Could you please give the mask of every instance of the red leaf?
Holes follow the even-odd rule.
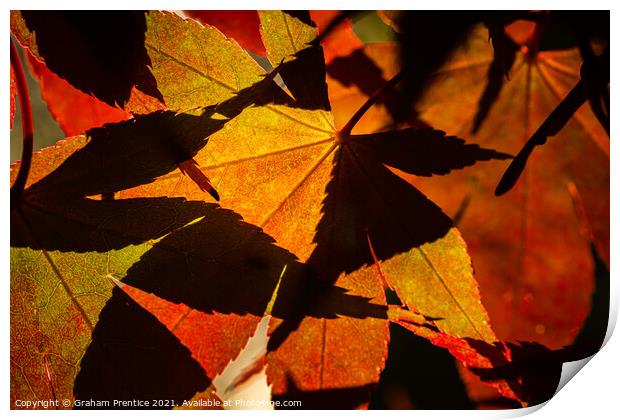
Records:
[[[349,19],[345,19],[338,27],[321,42],[323,48],[326,64],[331,63],[334,58],[350,55],[355,50],[362,47],[362,43],[354,32],[352,24]],[[316,24],[321,34],[324,31],[332,20],[341,12],[338,11],[320,10],[310,12],[311,18]]]
[[[236,10],[232,11],[220,10],[187,10],[183,12],[188,16],[204,24],[208,24],[217,28],[228,37],[234,39],[244,48],[258,55],[266,56],[266,51],[262,42],[259,28],[260,24],[257,11],[253,10]]]
[[[440,331],[434,331],[428,328],[407,322],[397,322],[398,324],[427,339],[435,345],[446,349],[458,360],[466,367],[470,369],[492,369],[498,365],[509,363],[511,357],[509,349],[504,347],[502,343],[497,343],[493,346],[487,343],[487,350],[484,354],[469,341],[465,339],[452,336]],[[500,394],[508,398],[516,399],[520,400],[513,390],[514,384],[511,384],[501,378],[494,380],[488,380],[487,382],[495,387]]]
[[[67,136],[72,136],[80,134],[93,127],[97,127],[109,122],[117,122],[125,120],[131,117],[130,113],[118,108],[112,107],[94,97],[77,90],[66,81],[49,70],[45,64],[38,60],[27,50],[27,61],[33,75],[38,79],[42,96],[48,106],[49,110]]]

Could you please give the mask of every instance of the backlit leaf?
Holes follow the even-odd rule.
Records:
[[[185,10],[185,14],[203,23],[216,27],[227,36],[234,39],[244,48],[249,50],[258,55],[265,55],[266,53],[260,34],[259,27],[260,24],[257,11],[253,10]]]
[[[493,326],[500,339],[537,342],[554,349],[572,343],[589,310],[592,287],[593,265],[588,242],[592,237],[604,262],[609,260],[609,140],[587,106],[582,107],[561,131],[535,152],[515,190],[498,199],[492,194],[507,165],[500,162],[482,163],[444,177],[422,178],[401,173],[408,181],[417,186],[455,218],[468,244],[485,306],[489,312]],[[471,134],[493,52],[482,29],[436,75],[434,84],[419,104],[420,116],[424,121],[454,134],[466,137],[486,147],[499,149],[516,154],[532,134],[578,80],[580,61],[578,50],[544,51],[530,57],[525,49],[517,53],[510,80],[504,82],[497,99],[475,136]],[[365,46],[364,53],[381,72],[374,71],[375,79],[359,80],[348,87],[340,80],[330,80],[330,89],[335,83],[343,93],[332,104],[338,121],[339,104],[367,96],[364,85],[380,83],[375,78],[388,79],[398,71],[396,47],[385,44]],[[391,123],[387,106],[376,108],[374,117],[360,121],[371,130]],[[575,193],[582,203],[582,213],[575,207]]]
[[[109,122],[117,122],[130,118],[131,114],[119,108],[112,107],[101,101],[76,89],[67,82],[54,74],[44,64],[40,62],[29,53],[27,53],[27,60],[32,73],[38,80],[41,94],[51,114],[58,123],[66,136],[73,136],[81,134],[93,127],[97,127]]]
[[[428,198],[393,172],[422,176],[443,175],[483,160],[506,159],[507,155],[473,145],[429,127],[344,136],[337,131],[330,108],[321,46],[310,44],[317,32],[307,13],[260,12],[261,35],[274,71],[268,77],[239,45],[214,28],[167,13],[153,12],[145,15],[145,46],[161,98],[169,108],[88,131],[86,136],[73,137],[35,155],[28,186],[12,217],[12,325],[40,341],[12,339],[16,363],[12,369],[13,401],[26,395],[91,398],[140,398],[147,391],[159,396],[173,388],[173,397],[183,399],[210,392],[210,383],[243,348],[268,307],[272,307],[266,373],[276,398],[309,398],[344,389],[351,390],[359,407],[385,364],[390,313],[383,291],[386,284],[394,288],[411,313],[432,319],[434,329],[459,339],[471,338],[492,344],[496,339],[481,301],[465,244],[449,218]],[[221,206],[210,203],[204,191],[177,166],[191,159],[219,193]],[[152,327],[151,346],[162,349],[140,360],[133,342],[143,336],[113,329],[127,317],[131,332]],[[102,369],[102,361],[122,358],[120,347],[132,347],[128,358],[138,363],[131,371]],[[159,372],[150,372],[153,389],[140,389],[135,385],[139,371],[159,362]],[[272,80],[275,71],[281,75],[290,99]],[[179,358],[184,368],[174,373],[169,361]],[[175,388],[177,374],[191,379]],[[45,378],[44,371],[51,372],[53,387]],[[119,379],[125,387],[109,389]],[[23,30],[15,13],[16,31]],[[38,43],[29,44],[35,55]]]

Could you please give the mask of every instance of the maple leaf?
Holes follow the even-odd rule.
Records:
[[[264,71],[234,40],[228,39],[216,28],[190,20],[181,25],[183,18],[168,12],[146,13],[114,12],[125,20],[136,19],[135,25],[124,25],[119,34],[130,39],[115,43],[113,39],[99,40],[101,45],[86,54],[107,54],[107,51],[122,47],[128,50],[136,49],[141,52],[127,65],[134,65],[144,70],[133,74],[132,80],[123,80],[121,84],[127,86],[118,96],[124,99],[115,101],[126,110],[135,114],[145,114],[161,109],[161,102],[170,110],[181,111],[209,105],[229,99],[238,91],[260,80]],[[99,95],[97,89],[97,79],[85,78],[79,73],[77,77],[71,77],[70,72],[84,69],[79,67],[81,54],[90,44],[83,45],[73,38],[70,42],[64,42],[63,34],[45,33],[48,40],[64,47],[61,60],[56,58],[54,49],[49,52],[39,45],[36,27],[31,29],[23,12],[11,11],[11,30],[19,42],[56,74],[68,81],[71,85],[108,103],[106,95]],[[71,12],[67,17],[61,12],[56,12],[55,18],[45,23],[45,28],[55,26],[57,20],[64,21],[77,19]],[[106,18],[97,13],[85,12],[78,17],[103,24]],[[143,27],[141,36],[136,34],[135,27]],[[51,66],[49,60],[58,60],[57,65]],[[156,85],[156,92],[149,88],[139,89]],[[38,19],[39,13],[28,12]],[[216,53],[223,50],[228,52],[224,55]],[[202,50],[203,54],[196,54],[196,49]],[[180,45],[176,39],[184,39]]]
[[[283,267],[288,267],[273,307],[267,371],[277,399],[291,393],[310,393],[342,388],[365,389],[377,380],[386,356],[389,310],[383,294],[384,281],[395,289],[409,309],[433,317],[435,328],[452,335],[492,342],[496,339],[479,298],[465,244],[447,216],[433,203],[386,167],[424,176],[447,173],[482,160],[505,158],[503,154],[473,146],[437,130],[403,130],[370,135],[351,135],[334,127],[325,82],[325,66],[319,45],[308,45],[317,35],[307,15],[260,11],[261,32],[268,57],[294,98],[290,98],[261,73],[243,50],[216,30],[166,13],[147,13],[145,42],[157,86],[168,108],[187,112],[158,111],[124,122],[107,125],[38,153],[33,161],[30,183],[12,217],[12,289],[13,327],[40,339],[34,343],[14,337],[13,399],[23,395],[47,395],[50,385],[55,395],[125,399],[142,393],[132,378],[123,377],[128,387],[114,389],[114,379],[123,372],[107,372],[98,367],[106,357],[119,360],[118,342],[130,344],[132,337],[109,327],[142,308],[153,315],[136,315],[160,332],[152,340],[170,351],[147,358],[132,375],[152,361],[167,364],[178,355],[184,360],[184,371],[192,380],[173,392],[175,399],[207,391],[208,384],[241,350],[265,313]],[[220,190],[222,207],[204,203],[205,194],[176,167],[191,158]],[[157,380],[177,381],[168,364]],[[184,345],[205,373],[201,375],[180,345]],[[153,384],[149,391],[162,395],[168,384]],[[39,374],[44,366],[53,373],[46,380]],[[345,344],[354,338],[357,348],[354,352]],[[207,61],[196,58],[196,50],[207,54]],[[182,46],[170,34],[181,36]],[[140,306],[134,307],[125,294]]]
[[[45,64],[37,60],[31,53],[27,52],[27,61],[32,74],[38,81],[41,94],[50,112],[67,137],[81,134],[93,127],[97,127],[109,122],[118,122],[130,118],[131,114],[118,108],[110,106],[103,102],[72,87],[69,83],[57,76],[47,68]]]
[[[144,45],[146,24],[144,12],[122,11],[109,11],[93,13],[86,11],[25,11],[21,12],[13,11],[11,15],[11,32],[54,72],[84,92],[95,96],[110,106],[123,106],[128,102],[134,86],[145,94],[161,100],[161,95],[157,89],[157,84],[149,70],[150,62]],[[122,28],[119,32],[110,28]]]
[[[597,248],[604,260],[608,262],[608,231],[604,227],[609,221],[604,215],[606,206],[597,202],[606,200],[605,183],[608,178],[607,158],[608,142],[604,133],[586,107],[582,107],[566,128],[566,133],[560,132],[557,139],[545,146],[551,148],[552,144],[566,153],[551,150],[540,160],[542,165],[548,161],[561,160],[561,164],[552,166],[555,172],[551,175],[532,177],[537,187],[530,193],[543,194],[550,200],[553,195],[547,189],[546,183],[556,183],[548,187],[558,191],[563,199],[553,206],[549,202],[530,222],[542,228],[531,227],[527,230],[533,235],[536,231],[545,232],[542,225],[549,226],[550,222],[547,218],[557,217],[556,210],[567,214],[575,230],[575,240],[562,245],[576,250],[566,253],[566,258],[572,258],[577,254],[583,254],[585,259],[589,259],[589,249],[581,253],[577,251],[587,246],[579,230],[572,199],[567,187],[566,181],[573,181],[578,196],[583,199],[584,211],[597,243]],[[480,91],[484,86],[486,67],[491,61],[491,50],[482,31],[469,43],[466,51],[462,51],[436,76],[439,80],[429,98],[420,105],[424,119],[441,127],[452,126],[455,133],[466,133],[473,119],[471,115],[460,111],[449,113],[440,98],[456,83],[453,78],[460,79],[460,85],[469,88],[460,90],[459,101],[472,104],[466,108],[475,111]],[[575,50],[540,52],[536,57],[539,73],[532,72],[532,84],[536,83],[536,90],[530,85],[531,102],[536,98],[535,109],[531,111],[529,132],[537,127],[531,120],[537,116],[546,116],[545,109],[550,112],[565,92],[572,88],[572,83],[578,76],[578,54]],[[465,196],[472,200],[484,194],[482,182],[492,185],[502,173],[498,163],[487,163],[452,174],[444,178],[408,178],[438,199],[449,214],[456,214]],[[525,130],[498,131],[507,126],[515,127],[519,125],[503,122],[524,120],[524,106],[509,113],[505,111],[508,98],[526,98],[525,82],[529,63],[521,53],[513,71],[511,81],[507,83],[498,100],[491,110],[497,122],[493,123],[489,115],[488,124],[493,126],[485,129],[486,123],[481,126],[485,132],[473,136],[482,144],[499,146],[503,142],[514,151],[518,151],[526,138]],[[375,66],[382,66],[382,78],[388,78],[397,71],[397,64],[389,50],[395,51],[393,45],[384,44],[365,46],[365,55],[370,58]],[[524,198],[518,194],[512,194],[510,205],[507,198],[488,200],[476,206],[482,211],[490,206],[512,206],[515,212],[523,214],[520,206],[516,206],[513,201],[521,202]],[[481,241],[491,241],[481,236],[479,229],[474,229],[473,220],[461,227],[466,232],[471,232],[470,247],[474,256]],[[480,254],[474,261],[478,270],[486,271],[485,265],[495,266],[504,270],[512,270],[516,266],[509,264],[483,264],[492,257]],[[384,108],[383,116],[372,121],[366,120],[369,128],[384,125],[389,119]],[[601,168],[584,158],[578,159],[574,148],[582,152],[588,150],[588,156],[603,163]],[[509,229],[495,229],[492,235],[498,235],[494,243],[508,243],[500,239]],[[364,97],[359,88],[354,86],[348,89],[349,96]],[[522,249],[529,254],[530,247],[523,245],[514,246],[515,252]],[[559,258],[565,253],[550,251],[543,254]],[[530,200],[531,205],[542,206],[540,200]],[[463,224],[468,211],[474,207],[472,203],[463,214]],[[562,184],[554,182],[554,177],[567,180]],[[513,225],[512,221],[504,218],[494,223],[505,222]],[[561,271],[561,264],[554,264],[552,268]],[[439,186],[444,180],[446,189],[442,192]],[[577,273],[570,269],[571,275],[581,276],[582,272]],[[589,277],[589,271],[586,267],[582,275]],[[587,170],[578,171],[576,167],[584,168],[587,164]],[[587,174],[589,185],[583,185]],[[497,274],[493,278],[506,278]],[[506,214],[498,211],[493,214]],[[585,267],[592,266],[586,262]]]
[[[218,28],[225,35],[236,40],[241,46],[257,55],[263,56],[267,54],[260,35],[260,23],[257,11],[253,10],[187,10],[183,12],[188,16],[204,24]]]
[[[609,143],[605,133],[587,107],[583,106],[559,133],[531,157],[524,178],[514,191],[500,198],[493,198],[493,191],[505,168],[498,162],[483,163],[441,178],[422,178],[401,174],[439,204],[449,214],[453,215],[469,246],[483,300],[500,339],[539,342],[553,349],[572,343],[590,308],[593,265],[588,241],[593,240],[602,259],[609,263]],[[510,81],[504,82],[493,105],[480,103],[493,56],[485,31],[479,27],[468,41],[434,76],[435,83],[419,103],[420,117],[428,123],[462,136],[468,136],[478,144],[516,153],[579,79],[580,56],[578,50],[542,51],[530,56],[525,49],[516,53]],[[390,44],[368,45],[364,48],[364,60],[350,56],[360,66],[367,61],[373,66],[368,79],[328,79],[340,92],[339,98],[332,101],[335,112],[344,109],[337,106],[367,96],[365,86],[381,83],[399,71],[396,46]],[[374,111],[373,117],[362,121],[366,129],[376,129],[391,123],[389,104],[383,104]],[[480,123],[480,110],[487,107],[488,115],[475,134],[468,133]]]
[[[342,56],[347,56],[357,49],[363,47],[362,43],[354,32],[352,22],[348,19],[344,19],[330,34],[322,39],[321,43],[324,53],[325,63],[329,64],[336,58]],[[316,24],[320,34],[322,34],[328,29],[330,24],[338,17],[341,12],[330,10],[321,10],[319,11],[310,11],[311,18]]]
[[[366,296],[381,305],[381,282],[374,272],[374,259],[369,251],[367,235],[376,239],[375,250],[380,260],[388,260],[387,277],[399,269],[395,253],[414,267],[428,267],[428,262],[412,258],[410,248],[415,256],[426,241],[435,241],[428,249],[431,254],[440,253],[443,246],[460,250],[467,260],[463,244],[445,216],[422,196],[402,184],[367,149],[374,150],[371,137],[352,137],[346,147],[339,143],[328,113],[320,109],[326,103],[324,82],[314,87],[310,78],[305,78],[305,86],[300,85],[300,74],[292,78],[281,72],[285,83],[297,100],[313,110],[281,106],[250,107],[212,136],[207,145],[195,158],[221,192],[221,205],[236,210],[249,222],[261,227],[302,261],[306,261],[327,283],[334,282],[351,294]],[[288,337],[276,326],[271,341],[272,350],[284,334],[285,342],[268,356],[268,374],[274,383],[274,391],[277,396],[286,390],[286,375],[290,375],[301,389],[315,389],[371,383],[375,380],[385,357],[386,321],[346,319],[325,320],[299,317],[287,323],[295,331]],[[277,12],[261,14],[263,39],[271,62],[276,63],[305,45],[303,40],[311,41],[316,35],[294,17]],[[397,197],[393,211],[408,221],[414,213],[440,223],[439,232],[420,228],[420,232],[407,237],[398,232],[394,237],[403,239],[388,245],[386,239],[392,232],[385,222],[395,218],[394,214],[388,216],[380,206],[373,183],[381,185],[396,183],[385,193]],[[140,190],[141,194],[148,194],[149,188],[180,196],[195,197],[196,191],[180,182],[177,174],[171,174]],[[367,351],[363,359],[353,360],[349,352],[337,345],[354,329],[368,332],[364,339]],[[476,335],[461,313],[443,314],[445,327],[457,334]],[[359,371],[359,379],[335,371],[321,386],[320,370],[328,372],[338,359],[350,371]],[[312,51],[295,53],[302,64],[294,68],[310,70],[322,67],[322,62],[302,61],[315,59],[318,55]],[[320,341],[326,327],[334,333],[329,334],[323,362],[316,347],[304,347],[296,343]],[[468,261],[461,261],[453,271],[440,268],[447,276],[472,279]],[[271,25],[288,25],[294,43],[287,42],[286,31],[266,30]],[[472,316],[486,335],[484,315],[473,309]],[[427,131],[423,135],[439,141],[443,133]],[[356,161],[350,159],[359,159],[369,173],[359,172]],[[342,209],[347,209],[351,222],[342,222]],[[333,195],[335,183],[344,185],[338,195]],[[434,311],[433,307],[416,304],[416,309]],[[118,196],[130,197],[139,192],[125,191]],[[328,255],[342,256],[330,262],[325,260]],[[402,141],[416,133],[402,132]],[[446,168],[433,167],[442,173],[451,168],[449,162]],[[479,305],[474,301],[463,301],[467,307]],[[327,197],[322,211],[321,203],[327,190]],[[354,150],[358,157],[352,157],[349,150]],[[365,208],[376,201],[377,207]],[[334,216],[339,223],[328,222]],[[491,153],[486,158],[501,157]],[[308,353],[308,357],[300,357],[301,352]],[[230,149],[231,141],[237,147]]]
[[[226,123],[225,115],[232,115],[254,98],[255,94],[263,90],[259,85],[238,94],[228,102],[204,111],[204,115],[176,114],[166,111],[160,111],[132,120],[91,130],[88,137],[80,136],[67,139],[35,155],[27,189],[12,216],[12,231],[13,263],[29,269],[13,271],[13,307],[25,311],[12,317],[14,328],[35,339],[33,347],[14,341],[14,371],[14,382],[16,395],[44,395],[51,389],[52,394],[70,398],[77,367],[90,341],[90,335],[98,326],[97,319],[117,279],[152,245],[147,243],[201,216],[197,207],[184,206],[184,199],[93,200],[85,197],[97,195],[108,197],[118,189],[139,185],[173,169],[203,145],[208,134]],[[138,391],[135,387],[122,390],[105,381],[111,373],[100,372],[105,377],[92,380],[89,369],[80,369],[86,388],[75,394],[105,397],[116,388],[120,399],[127,398],[124,390]],[[55,303],[51,309],[43,302],[49,299],[48,292],[60,288],[62,296],[53,299]],[[219,352],[220,364],[225,365],[239,350],[233,345],[233,353]],[[178,388],[178,392],[168,395],[186,398],[187,388]],[[46,378],[38,374],[43,366],[52,373]],[[170,337],[161,341],[174,353]],[[83,270],[90,270],[89,282],[83,282]],[[17,164],[12,167],[12,178],[17,177]],[[40,270],[35,267],[41,262],[50,265]],[[155,322],[152,327],[157,330],[166,328]],[[96,384],[108,384],[107,389],[97,388]],[[171,376],[162,381],[179,382]],[[27,272],[31,268],[36,271],[32,278]],[[272,83],[270,79],[263,79],[263,85]],[[29,279],[45,277],[34,283]],[[200,389],[191,389],[190,396]],[[173,355],[167,361],[174,361]]]

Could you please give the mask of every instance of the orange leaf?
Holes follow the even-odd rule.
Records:
[[[101,395],[123,398],[141,396],[135,370],[125,379],[122,370],[107,371],[100,367],[107,354],[116,362],[124,346],[136,347],[131,333],[113,330],[119,319],[132,314],[155,332],[153,344],[164,351],[140,362],[161,361],[148,390],[158,395],[178,381],[169,364],[178,355],[186,368],[181,372],[194,380],[172,389],[174,399],[209,394],[210,382],[241,349],[267,311],[273,318],[267,358],[267,375],[278,398],[293,396],[309,403],[319,395],[355,395],[351,406],[365,406],[369,389],[378,379],[386,357],[390,308],[385,304],[384,283],[394,288],[413,314],[432,316],[435,328],[447,335],[490,343],[497,341],[480,298],[464,241],[448,217],[421,192],[394,174],[394,170],[417,176],[444,175],[482,160],[505,159],[507,155],[473,145],[430,128],[411,128],[372,134],[344,134],[335,129],[329,103],[321,47],[310,44],[317,32],[306,12],[260,11],[261,35],[274,71],[266,77],[239,45],[224,38],[219,31],[168,13],[150,12],[146,18],[149,43],[164,33],[182,34],[183,44],[168,37],[147,50],[164,99],[171,108],[91,130],[35,154],[28,186],[11,216],[12,269],[12,326],[40,339],[22,341],[13,335],[12,347],[21,362],[12,369],[13,401],[28,393],[29,384],[41,395],[48,395],[51,382],[56,396],[63,397]],[[206,202],[208,195],[178,168],[179,164],[205,187],[201,172],[220,193],[222,206]],[[272,80],[276,71],[295,98],[288,97]],[[194,54],[206,45],[217,46],[206,61]],[[36,376],[43,366],[50,369],[52,381]],[[125,380],[127,387],[107,387],[115,377]],[[81,362],[77,383],[73,383],[75,368]]]

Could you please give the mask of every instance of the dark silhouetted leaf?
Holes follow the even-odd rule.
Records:
[[[11,13],[11,23],[12,31],[22,44],[28,47],[33,54],[44,61],[48,68],[84,92],[95,96],[111,106],[124,106],[128,101],[134,86],[144,93],[162,101],[163,99],[157,88],[157,83],[149,68],[152,64],[145,47],[145,32],[147,28],[144,12],[124,11],[26,11]]]
[[[118,122],[130,118],[131,114],[119,108],[112,107],[92,96],[84,93],[76,89],[67,82],[50,71],[45,64],[37,60],[31,53],[27,52],[27,60],[32,73],[38,80],[41,94],[51,114],[58,123],[66,136],[73,136],[81,134],[90,128],[97,127],[109,122]]]

